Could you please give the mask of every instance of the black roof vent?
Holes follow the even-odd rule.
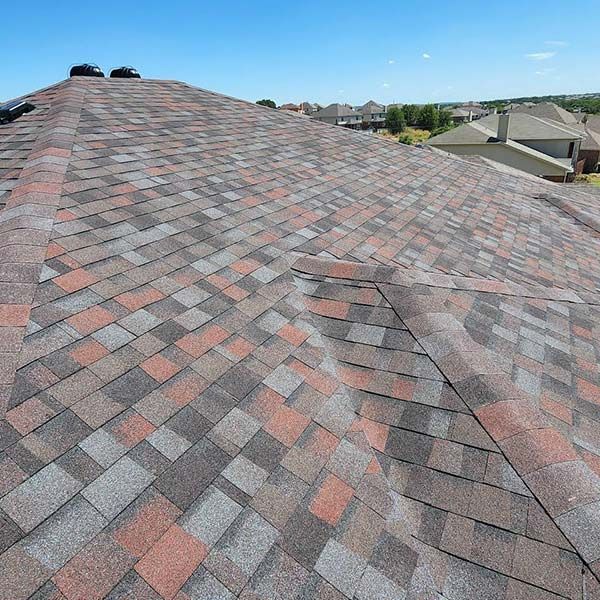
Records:
[[[141,78],[141,77],[138,71],[132,67],[128,66],[121,66],[123,67],[116,68],[111,71],[110,76],[112,78]]]
[[[75,65],[71,67],[69,76],[71,77],[75,76],[98,77],[104,77],[104,73],[102,71],[98,66],[94,64],[90,64],[86,63],[86,64]]]
[[[14,100],[0,106],[0,124],[7,123],[13,121],[24,114],[32,111],[35,107],[34,105],[26,101],[20,100]]]

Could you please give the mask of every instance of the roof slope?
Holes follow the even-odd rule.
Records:
[[[359,116],[360,114],[349,106],[344,104],[337,103],[333,103],[322,109],[316,112],[313,116],[316,117],[329,117],[352,116]]]
[[[473,122],[466,123],[426,140],[427,145],[442,148],[447,145],[463,145],[496,144],[501,145],[521,154],[525,154],[539,161],[550,164],[567,172],[572,172],[572,167],[570,159],[562,159],[556,158],[514,140],[519,139],[553,139],[552,136],[557,136],[558,140],[568,135],[568,139],[581,137],[582,133],[566,133],[564,129],[540,122],[543,120],[523,115],[516,121],[536,121],[532,123],[516,123],[517,126],[513,132],[512,122],[508,141],[502,141],[497,138],[497,115],[492,116]],[[539,136],[538,138],[530,136]]]
[[[511,113],[510,120],[509,138],[516,140],[532,140],[577,139],[583,136],[583,131],[545,119],[518,113]],[[473,136],[472,129],[481,132],[481,127],[492,132],[492,137],[497,134],[499,115],[490,115],[475,122],[468,123],[448,131],[433,138],[448,141],[455,141],[459,140],[463,143],[470,141]],[[479,133],[478,137],[483,139],[483,133]]]
[[[225,598],[447,598],[451,600],[596,597],[600,530],[597,438],[600,220],[593,201],[581,192],[366,136],[173,82],[74,78],[60,85],[25,155],[12,166],[19,170],[0,220],[1,400],[5,419],[0,422],[0,588],[8,598]],[[36,111],[19,119],[21,128],[33,123]]]
[[[528,114],[534,116],[557,121],[568,125],[577,123],[577,119],[574,114],[559,106],[551,102],[541,102],[543,103],[531,104],[521,104],[511,109],[511,112]]]
[[[367,101],[361,108],[359,112],[363,114],[369,114],[385,112],[385,105],[380,104],[372,100]]]

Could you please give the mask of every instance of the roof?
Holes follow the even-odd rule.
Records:
[[[362,106],[359,112],[363,114],[381,113],[385,111],[385,105],[380,104],[372,100],[370,100]]]
[[[511,113],[510,120],[509,137],[514,140],[529,140],[578,139],[583,137],[583,132],[579,129],[567,126],[557,122],[519,113]],[[479,120],[475,123],[467,123],[432,138],[439,143],[461,143],[486,142],[487,138],[496,136],[498,128],[499,115],[490,115]]]
[[[477,104],[465,104],[467,105],[462,105],[458,107],[458,108],[467,112],[471,112],[474,115],[486,116],[490,111],[486,109]]]
[[[446,146],[465,145],[483,145],[490,144],[501,145],[521,154],[529,156],[537,160],[557,167],[567,172],[572,172],[571,159],[556,158],[511,139],[515,135],[515,131],[529,135],[541,135],[544,131],[548,135],[569,135],[576,139],[582,136],[581,132],[567,134],[562,127],[556,127],[552,124],[538,123],[539,119],[525,115],[515,119],[517,127],[513,128],[513,116],[511,116],[510,137],[506,142],[496,139],[498,115],[491,115],[475,122],[469,122],[428,139],[425,144],[442,148]],[[523,123],[523,122],[534,119],[534,123]]]
[[[549,119],[567,124],[573,124],[577,122],[577,118],[574,114],[551,102],[543,102],[538,104],[528,103],[518,105],[512,108],[513,112],[528,114],[534,116]]]
[[[322,109],[316,112],[313,116],[318,118],[319,117],[335,117],[356,116],[361,115],[350,106],[345,104],[333,103]]]
[[[452,108],[450,111],[452,117],[468,117],[473,114],[472,109],[468,110],[464,108]]]
[[[379,139],[169,81],[74,78],[58,85],[49,104],[1,128],[9,137],[32,127],[29,151],[10,159],[14,183],[1,218],[1,400],[7,414],[0,424],[0,588],[6,598],[292,598],[443,598],[451,600],[597,597],[600,482],[598,462],[600,224],[596,200],[577,190],[506,174],[452,157]]]
[[[581,143],[580,150],[590,150],[595,151],[600,150],[600,131],[595,131],[586,126],[585,131],[585,135]]]
[[[588,114],[586,118],[586,126],[587,128],[600,133],[600,114]]]
[[[578,139],[582,137],[582,131],[575,126],[569,126],[557,121],[549,119],[521,113],[510,113],[510,127],[509,134],[512,139],[519,140],[541,140],[564,139]],[[495,114],[483,118],[478,122],[497,132],[498,122],[500,115]]]

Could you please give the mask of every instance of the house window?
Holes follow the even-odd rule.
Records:
[[[571,158],[572,158],[574,150],[575,142],[570,142],[568,152],[568,157]]]

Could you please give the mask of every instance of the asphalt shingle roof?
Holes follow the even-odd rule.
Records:
[[[540,103],[526,103],[519,105],[511,109],[511,112],[528,114],[535,116],[560,122],[570,125],[577,123],[577,119],[576,115],[572,113],[552,102],[544,102]]]
[[[576,139],[583,137],[583,131],[561,123],[521,113],[510,113],[509,138],[516,140],[553,140]],[[479,120],[463,124],[430,139],[440,143],[468,143],[472,141],[487,141],[487,137],[493,137],[497,135],[499,115],[490,115]]]
[[[3,598],[344,599],[515,599],[597,598],[600,549],[599,344],[600,334],[600,220],[594,200],[580,191],[515,176],[422,149],[407,147],[173,82],[74,78],[44,93],[47,105],[0,129],[10,142],[0,146],[4,181],[12,181],[6,208],[0,212],[0,407],[0,589]],[[17,157],[10,143],[29,130]]]
[[[350,116],[356,116],[361,115],[349,106],[344,104],[334,103],[323,108],[316,112],[313,116],[316,117],[327,117]]]

